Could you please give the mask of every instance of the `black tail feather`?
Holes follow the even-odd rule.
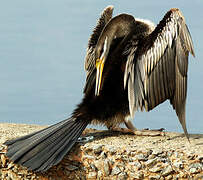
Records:
[[[33,133],[13,140],[7,141],[4,144],[8,146],[8,150],[6,155],[13,161],[24,166],[29,168],[30,170],[39,171],[45,171],[51,167],[59,163],[72,147],[88,124],[88,121],[78,120],[74,118],[70,118],[53,125],[49,127]]]

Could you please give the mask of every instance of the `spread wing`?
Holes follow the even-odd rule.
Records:
[[[111,20],[113,11],[113,6],[107,6],[103,11],[99,19],[95,28],[94,29],[92,34],[89,39],[88,44],[85,60],[85,65],[86,75],[86,81],[84,89],[84,93],[86,93],[91,88],[95,81],[95,75],[96,71],[95,66],[95,59],[94,52],[97,42],[102,31],[106,24]]]
[[[134,50],[132,49],[127,61],[125,73],[124,83],[128,88],[128,97],[131,116],[133,116],[135,111],[139,109],[149,111],[166,100],[169,99],[179,118],[179,120],[183,127],[185,133],[187,136],[187,131],[185,123],[185,106],[187,87],[187,81],[188,59],[189,51],[194,57],[193,43],[188,29],[183,16],[178,9],[170,9],[154,30],[144,41],[141,48]]]

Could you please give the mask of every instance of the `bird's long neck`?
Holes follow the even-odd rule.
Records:
[[[134,32],[135,30],[135,20],[133,16],[126,14],[121,14],[112,19],[105,27],[102,32],[97,43],[96,50],[97,55],[99,54],[103,47],[105,43],[105,40],[107,40],[107,46],[106,53],[109,53],[110,48],[114,39],[123,38],[121,42],[118,45],[117,43],[116,52],[117,52],[124,47],[125,43],[127,42]]]

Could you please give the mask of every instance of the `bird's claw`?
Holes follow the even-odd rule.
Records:
[[[87,142],[93,140],[95,138],[92,136],[87,136],[85,137],[79,137],[77,141],[77,142],[81,142],[79,143],[83,142]]]

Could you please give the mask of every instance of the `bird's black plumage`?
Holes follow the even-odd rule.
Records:
[[[16,163],[20,164],[36,171],[44,171],[59,163],[65,155],[70,150],[89,123],[98,123],[106,125],[109,129],[115,127],[121,123],[125,123],[128,128],[135,132],[136,129],[129,120],[129,116],[132,118],[136,110],[141,109],[150,110],[166,100],[169,99],[175,110],[187,137],[188,137],[185,120],[185,107],[187,83],[187,76],[188,56],[190,51],[194,56],[194,52],[191,38],[183,16],[178,9],[172,9],[168,11],[160,23],[156,27],[149,22],[137,19],[130,15],[126,14],[122,14],[112,18],[113,7],[109,6],[103,12],[89,40],[88,45],[87,54],[85,59],[86,81],[84,89],[84,97],[82,101],[73,112],[70,118],[37,132],[12,140],[5,142],[8,147],[7,156]]]

